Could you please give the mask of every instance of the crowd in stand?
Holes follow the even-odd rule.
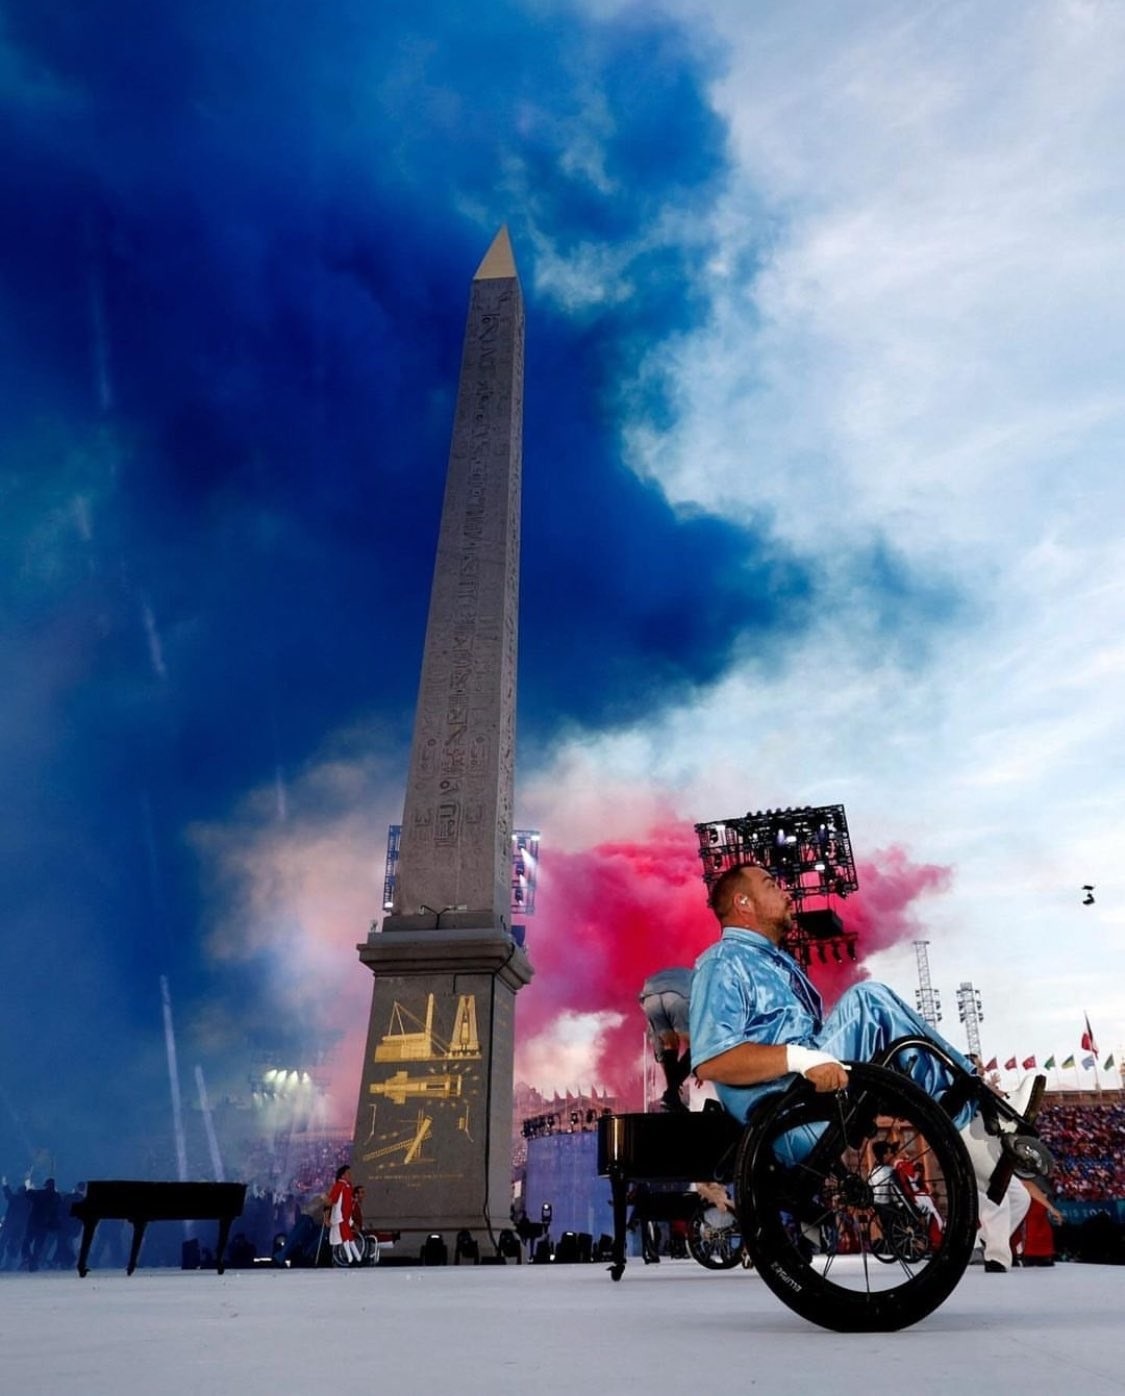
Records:
[[[1050,1104],[1043,1106],[1036,1127],[1057,1162],[1052,1182],[1055,1197],[1063,1200],[1092,1201],[1125,1198],[1125,1103],[1097,1107]]]

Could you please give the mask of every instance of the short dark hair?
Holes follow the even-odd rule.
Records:
[[[723,872],[710,888],[709,901],[711,908],[720,921],[729,914],[733,906],[735,897],[742,883],[743,874],[749,869],[759,866],[751,862],[735,864]]]
[[[336,1182],[342,1179],[346,1173],[350,1171],[352,1165],[346,1163],[339,1166],[335,1174]]]

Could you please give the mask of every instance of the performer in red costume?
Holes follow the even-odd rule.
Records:
[[[917,1162],[900,1153],[893,1163],[894,1173],[904,1194],[918,1211],[926,1216],[930,1245],[936,1248],[940,1243],[944,1223],[928,1190],[925,1186]]]
[[[343,1165],[336,1171],[336,1179],[328,1196],[330,1211],[330,1243],[333,1247],[343,1245],[351,1261],[358,1263],[362,1255],[356,1241],[356,1235],[353,1225],[353,1218],[355,1203],[349,1165]]]

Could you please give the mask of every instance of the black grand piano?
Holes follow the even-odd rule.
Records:
[[[626,1216],[629,1185],[637,1181],[728,1182],[733,1175],[734,1160],[743,1127],[715,1102],[701,1112],[635,1113],[603,1116],[598,1122],[598,1174],[610,1178],[614,1221],[613,1256],[610,1272],[613,1279],[620,1280],[625,1267]]]
[[[83,1234],[77,1267],[80,1277],[86,1277],[88,1256],[98,1222],[107,1218],[132,1222],[133,1234],[127,1274],[132,1275],[135,1270],[146,1225],[152,1220],[216,1220],[219,1224],[216,1258],[217,1272],[223,1274],[223,1256],[232,1223],[243,1211],[247,1184],[228,1182],[179,1182],[112,1180],[98,1180],[87,1183],[85,1196],[71,1206],[71,1215],[83,1222]]]

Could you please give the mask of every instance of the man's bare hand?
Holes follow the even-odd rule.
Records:
[[[832,1062],[808,1068],[803,1075],[813,1084],[817,1093],[825,1093],[845,1089],[848,1084],[848,1074],[844,1067],[838,1063]]]

